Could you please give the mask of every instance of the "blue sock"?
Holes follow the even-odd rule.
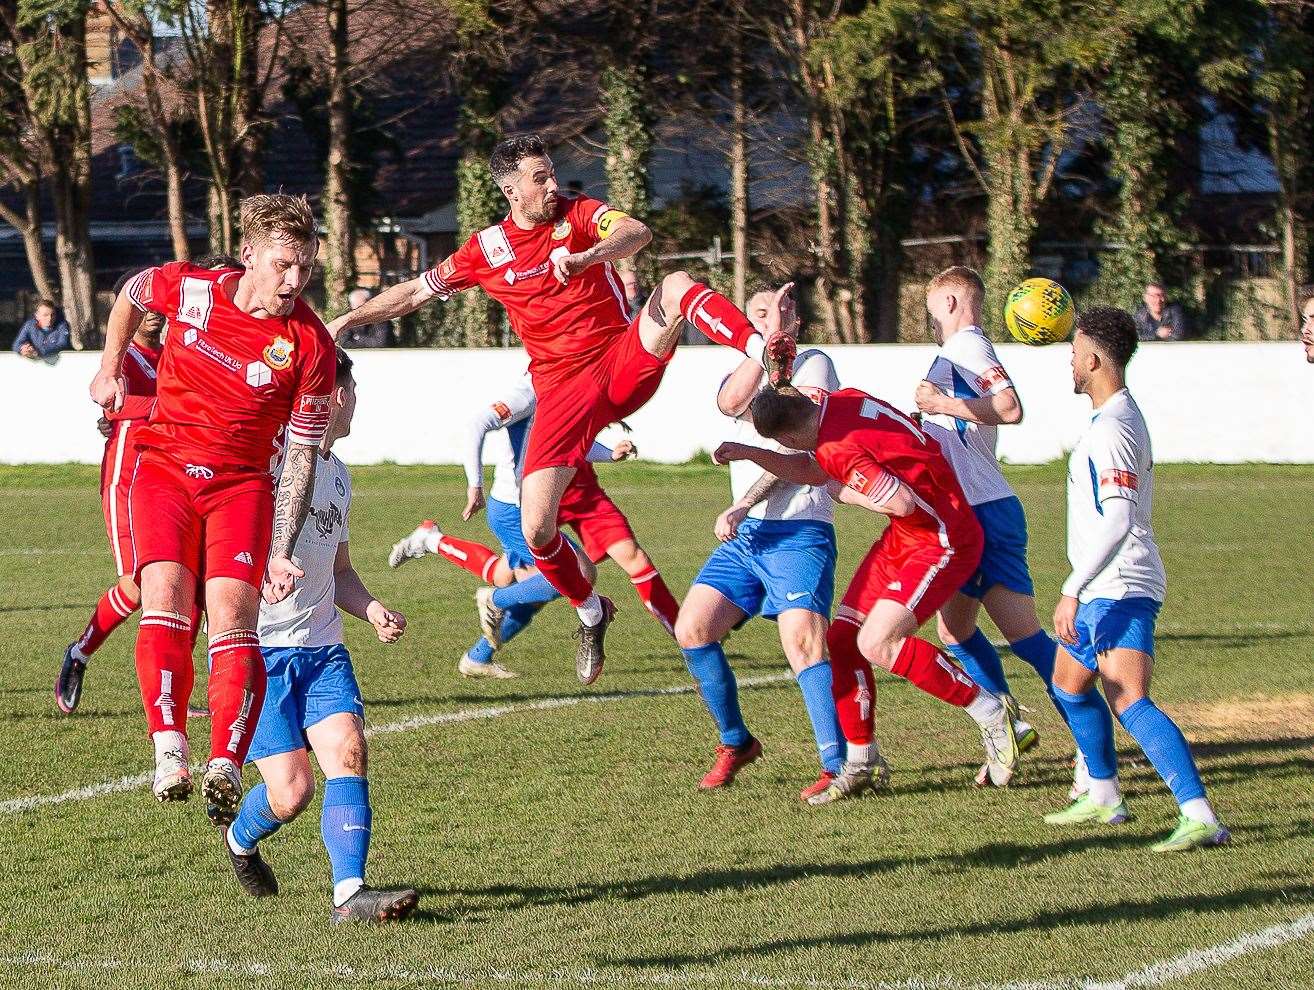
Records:
[[[1177,725],[1148,698],[1142,698],[1126,709],[1119,717],[1119,721],[1144,752],[1158,773],[1168,785],[1179,805],[1206,795],[1187,742]]]
[[[1043,630],[1039,630],[1031,636],[1010,644],[1013,653],[1033,668],[1044,683],[1049,696],[1061,716],[1067,721],[1068,717],[1067,712],[1056,696],[1052,685],[1057,646],[1056,641]]]
[[[970,638],[959,644],[946,646],[947,650],[977,684],[994,694],[1011,693],[1004,673],[1001,659],[998,652],[978,627]]]
[[[501,610],[517,605],[546,604],[560,595],[540,573],[529,578],[495,590],[492,597],[493,604]]]
[[[744,745],[750,737],[739,707],[736,681],[719,642],[682,650],[688,669],[697,682],[702,697],[718,727],[722,744],[734,746]]]
[[[243,849],[254,849],[261,840],[275,833],[284,823],[275,817],[269,804],[266,784],[262,780],[249,790],[243,798],[236,818],[230,827],[233,840]]]
[[[321,835],[330,860],[334,884],[350,878],[363,879],[369,844],[372,815],[368,795],[367,778],[356,776],[328,778],[325,782],[321,818]]]
[[[467,651],[467,656],[474,662],[480,664],[487,664],[491,661],[495,652],[491,644],[486,638],[482,637]]]
[[[832,670],[829,661],[825,660],[804,669],[796,677],[813,730],[821,764],[827,772],[839,774],[844,759],[846,747],[839,724],[832,692]]]
[[[1112,715],[1102,695],[1093,687],[1083,694],[1073,694],[1054,686],[1053,691],[1055,700],[1063,712],[1078,747],[1085,758],[1089,775],[1092,779],[1109,780],[1117,775]]]

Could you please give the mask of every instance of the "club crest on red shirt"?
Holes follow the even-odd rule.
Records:
[[[276,336],[273,341],[263,350],[264,361],[272,368],[276,370],[284,370],[290,366],[292,352],[294,348],[293,342],[281,336]]]

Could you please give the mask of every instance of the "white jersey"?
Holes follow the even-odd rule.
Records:
[[[923,416],[923,428],[936,440],[955,473],[970,504],[977,505],[1012,496],[1013,491],[1001,472],[996,456],[997,426],[972,423],[946,415]],[[1013,386],[990,341],[979,327],[972,326],[958,331],[941,346],[926,378],[945,395],[968,400],[994,395]]]
[[[1124,497],[1133,503],[1132,528],[1109,564],[1082,589],[1078,597],[1080,601],[1147,597],[1162,603],[1166,589],[1166,574],[1151,528],[1151,507],[1153,492],[1153,464],[1151,442],[1142,413],[1127,389],[1115,393],[1097,412],[1070,457],[1067,484],[1068,514],[1068,556],[1073,565],[1087,558],[1090,550],[1089,534],[1100,526],[1105,500]]]
[[[824,486],[799,485],[780,481],[766,498],[749,511],[749,518],[768,520],[811,520],[833,523],[834,503]],[[810,349],[799,353],[795,359],[792,381],[797,388],[815,401],[841,388],[831,359],[820,350]],[[746,461],[731,461],[730,469],[733,500],[741,499],[765,472],[753,462]],[[790,449],[760,436],[753,426],[750,417],[736,418],[736,442],[758,447],[793,453]]]
[[[341,644],[343,640],[343,623],[335,602],[335,561],[339,545],[348,541],[348,517],[351,499],[351,480],[346,467],[336,455],[317,459],[310,509],[293,551],[293,560],[304,573],[286,599],[273,605],[261,602],[258,631],[261,647],[321,647]]]

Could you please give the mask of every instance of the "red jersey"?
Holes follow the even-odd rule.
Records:
[[[878,502],[888,498],[891,476],[906,485],[916,499],[917,509],[908,516],[892,518],[891,527],[910,536],[931,536],[943,546],[954,546],[979,541],[979,525],[950,465],[936,443],[902,412],[858,389],[842,389],[823,399],[815,454],[818,464],[836,481]]]
[[[335,346],[323,323],[300,298],[289,316],[257,319],[235,307],[230,296],[241,274],[232,270],[214,271],[183,263],[171,263],[144,271],[127,284],[129,298],[139,309],[164,314],[169,324],[158,369],[157,404],[138,440],[138,449],[155,449],[178,461],[227,470],[270,470],[277,442],[286,426],[288,442],[317,446],[327,429],[335,371]]]
[[[444,300],[459,291],[478,285],[506,308],[511,325],[529,352],[535,384],[560,380],[588,367],[629,325],[630,317],[623,289],[611,263],[594,265],[573,275],[564,286],[553,275],[551,257],[561,253],[579,253],[598,243],[624,214],[597,200],[586,197],[572,199],[559,197],[553,220],[525,231],[509,218],[474,235],[462,247],[424,275],[428,286]]]
[[[129,343],[122,366],[121,373],[126,385],[124,400],[122,406],[118,411],[105,413],[106,418],[111,422],[144,419],[148,417],[155,403],[158,366],[163,349],[148,349],[134,340]]]

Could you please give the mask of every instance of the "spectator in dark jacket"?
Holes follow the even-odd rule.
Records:
[[[1178,341],[1186,338],[1187,328],[1185,316],[1180,303],[1167,303],[1164,287],[1160,282],[1150,282],[1143,293],[1143,302],[1134,315],[1139,339],[1143,341],[1170,340]]]
[[[48,300],[40,300],[35,309],[33,317],[24,323],[13,345],[13,350],[23,356],[35,360],[47,357],[70,348],[70,329],[66,321],[59,317],[54,303]]]

